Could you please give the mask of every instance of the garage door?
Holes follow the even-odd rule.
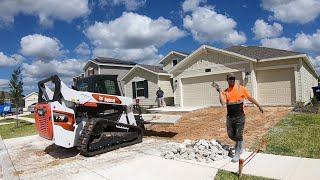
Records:
[[[295,91],[294,76],[294,72],[293,68],[288,68],[284,69],[262,70],[257,71],[258,94],[258,101],[263,105],[292,105],[295,100]]]
[[[227,88],[226,75],[227,74],[220,74],[218,75],[211,75],[198,77],[188,78],[182,79],[183,96],[183,102],[184,106],[212,106],[212,105],[216,106],[220,105],[220,104],[217,91],[211,87],[212,80],[218,83],[223,89]],[[236,73],[236,79],[237,79],[241,78],[240,73]]]

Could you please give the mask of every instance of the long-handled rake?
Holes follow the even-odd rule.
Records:
[[[245,165],[247,165],[257,153],[262,152],[266,149],[267,141],[266,139],[262,139],[260,144],[258,148],[250,154],[247,158],[243,159],[240,159],[239,162],[239,167],[238,176],[241,177],[242,175],[242,171]]]

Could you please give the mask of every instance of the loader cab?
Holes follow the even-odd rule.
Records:
[[[114,95],[121,96],[123,94],[121,90],[120,84],[117,80],[117,75],[94,75],[92,76],[91,76],[79,79],[75,82],[75,89],[79,91],[84,91],[98,93]]]

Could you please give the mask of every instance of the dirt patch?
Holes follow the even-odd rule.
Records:
[[[228,138],[226,130],[226,108],[207,108],[184,114],[183,115],[180,122],[175,125],[155,125],[148,127],[146,134],[148,136],[154,136],[158,133],[161,134],[161,138],[164,138],[176,141],[181,142],[186,139],[196,140],[199,139],[216,139],[220,141],[225,144],[233,145],[233,141]],[[246,142],[246,147],[248,147],[258,139],[259,139],[272,127],[291,111],[291,108],[285,107],[273,107],[265,108],[264,114],[261,114],[257,107],[245,107],[246,119],[246,123],[245,130],[244,134]],[[164,135],[168,133],[168,136]]]
[[[55,160],[51,161],[50,163],[48,163],[47,167],[50,166],[48,167],[52,166],[56,166],[60,164],[62,162],[59,160]]]
[[[22,171],[16,171],[12,174],[14,174],[14,176],[18,176],[24,173],[24,171],[20,170]]]
[[[42,157],[40,156],[45,156],[47,153],[43,151],[37,151],[35,152],[36,156]]]

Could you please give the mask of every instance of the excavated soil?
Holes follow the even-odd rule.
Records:
[[[174,141],[181,142],[186,139],[196,140],[199,139],[215,139],[220,141],[225,144],[233,145],[233,141],[228,138],[226,130],[226,108],[219,108],[213,107],[182,114],[182,118],[178,124],[172,125],[154,125],[147,128],[146,135],[147,136],[157,137],[169,139]],[[245,107],[246,118],[246,122],[244,134],[245,139],[246,143],[246,147],[249,147],[259,139],[272,127],[276,124],[290,112],[292,108],[286,107],[272,107],[264,108],[264,114],[261,114],[257,107]]]

